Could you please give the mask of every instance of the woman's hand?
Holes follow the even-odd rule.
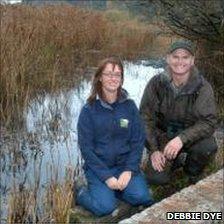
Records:
[[[123,172],[122,172],[118,179],[118,187],[120,191],[121,189],[121,191],[125,189],[127,186],[131,178],[131,173],[133,172],[129,171],[125,171]]]
[[[117,178],[113,177],[108,178],[106,181],[105,181],[108,187],[113,190],[118,190],[119,189],[118,186],[118,182]]]

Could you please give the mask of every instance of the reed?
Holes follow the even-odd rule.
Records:
[[[14,189],[11,193],[10,195],[8,209],[7,223],[11,224],[18,223],[27,223],[32,220],[33,216],[32,210],[33,206],[33,200],[34,202],[33,194],[31,190],[23,189]]]
[[[8,172],[8,184],[4,183],[6,179],[2,179],[2,187],[10,190],[9,193],[5,192],[3,197],[7,200],[7,205],[6,209],[2,208],[5,214],[4,218],[9,224],[20,223],[66,223],[69,218],[70,209],[75,203],[73,193],[74,180],[80,169],[80,163],[73,167],[70,160],[69,163],[66,167],[60,167],[59,163],[60,159],[59,155],[55,152],[56,148],[51,151],[51,158],[47,164],[42,164],[43,157],[41,152],[47,149],[43,149],[40,144],[41,136],[31,135],[29,136],[24,136],[22,141],[21,141],[22,137],[18,138],[10,136],[12,139],[8,139],[0,150],[2,156],[0,161],[2,172]],[[29,148],[25,152],[22,148],[21,142],[26,141],[29,145]],[[63,172],[63,179],[59,177]],[[69,153],[70,147],[66,152],[70,155]],[[47,173],[43,172],[46,168]],[[44,177],[47,181],[43,182]],[[4,165],[5,161],[9,163]],[[27,151],[31,149],[31,153]],[[55,142],[57,139],[55,135],[55,137]]]
[[[35,93],[43,91],[51,92],[61,88],[70,88],[75,86],[81,79],[82,73],[76,71],[91,65],[96,65],[96,61],[100,58],[110,55],[117,55],[126,59],[130,59],[140,54],[148,54],[147,50],[145,46],[151,46],[153,35],[147,27],[136,21],[131,22],[122,20],[114,22],[110,18],[106,13],[85,10],[67,5],[55,5],[40,7],[36,7],[24,5],[1,5],[1,53],[0,57],[1,63],[0,94],[0,118],[7,126],[15,122],[20,126],[19,122],[22,118],[21,110],[28,104],[29,100]]]
[[[69,223],[69,219],[70,209],[71,209],[74,198],[73,194],[73,187],[74,183],[73,178],[73,173],[74,173],[70,168],[67,172],[65,179],[62,184],[58,181],[51,181],[51,183],[48,189],[47,188],[46,199],[46,210],[49,215],[50,219],[51,220],[52,220],[56,223]]]

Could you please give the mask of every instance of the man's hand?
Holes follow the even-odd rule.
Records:
[[[118,179],[118,186],[119,190],[122,190],[126,188],[131,178],[131,173],[133,172],[129,171],[125,171],[123,172],[122,172]]]
[[[162,152],[158,151],[156,151],[152,153],[150,159],[151,157],[152,166],[154,169],[155,170],[161,172],[163,171],[165,166],[166,160],[166,159]]]
[[[179,152],[183,146],[183,144],[180,138],[180,136],[179,138],[178,136],[174,138],[168,142],[164,149],[164,155],[167,159],[171,160],[175,159]]]
[[[118,182],[117,178],[113,177],[108,178],[106,181],[105,181],[107,185],[110,189],[115,190],[119,189],[118,186]]]

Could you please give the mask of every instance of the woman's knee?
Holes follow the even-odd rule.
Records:
[[[144,189],[144,191],[139,189],[139,191],[134,194],[131,195],[129,199],[129,203],[133,205],[149,205],[153,204],[153,200],[151,192],[149,190],[145,191]]]
[[[95,201],[94,206],[94,211],[95,215],[100,216],[102,216],[107,215],[111,213],[115,210],[117,206],[115,201],[107,201],[103,200],[101,201]]]
[[[149,205],[153,203],[153,198],[151,190],[148,187],[145,181],[142,176],[140,176],[136,178],[135,179],[125,191],[123,195],[123,199],[127,201],[129,203],[133,205]]]

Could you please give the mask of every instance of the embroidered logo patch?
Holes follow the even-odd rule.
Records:
[[[123,128],[128,128],[128,125],[129,121],[130,120],[126,119],[121,118],[120,121],[120,127]]]

